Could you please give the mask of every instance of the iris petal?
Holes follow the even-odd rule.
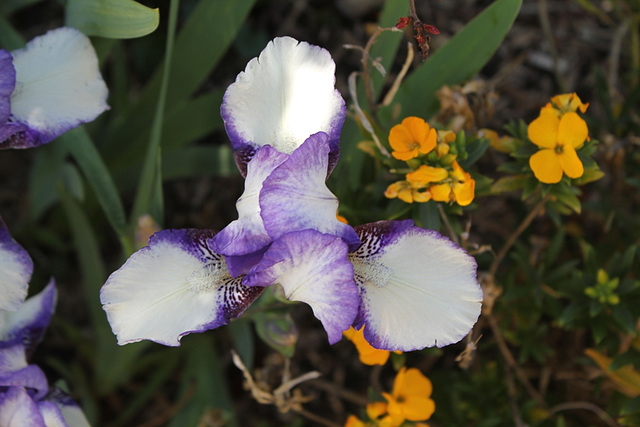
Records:
[[[0,310],[17,310],[24,301],[27,295],[28,285],[33,269],[33,264],[28,254],[11,236],[2,218],[0,216],[0,271],[3,273],[0,276]],[[3,329],[0,324],[0,331]]]
[[[355,319],[358,305],[358,291],[354,281],[353,268],[347,257],[348,247],[339,237],[320,233],[314,230],[305,230],[286,234],[274,242],[262,259],[245,278],[245,283],[250,286],[256,285],[263,286],[280,283],[288,300],[306,302],[324,326],[331,344],[338,342],[342,336],[342,331],[348,329]]]
[[[21,387],[9,387],[6,391],[0,394],[0,425],[10,427],[19,427],[23,426],[36,427],[47,427],[35,401],[29,395],[25,389]]]
[[[349,256],[354,266],[354,272],[360,291],[360,303],[358,317],[353,326],[357,328],[366,323],[365,337],[373,346],[380,349],[409,351],[432,346],[442,346],[457,342],[467,334],[480,315],[482,292],[476,280],[476,261],[450,241],[436,232],[413,226],[411,220],[405,221],[382,221],[355,227],[363,245]]]
[[[16,85],[11,97],[11,113],[13,121],[28,126],[28,131],[14,136],[4,148],[28,148],[47,143],[63,133],[79,125],[90,121],[109,108],[106,102],[108,90],[99,72],[97,56],[88,38],[76,29],[63,27],[49,32],[30,41],[25,48],[12,52],[14,66],[16,73]]]
[[[322,131],[330,135],[331,158],[329,163],[331,170],[338,159],[338,140],[346,112],[344,100],[335,88],[335,64],[327,50],[287,37],[280,37],[271,41],[257,58],[252,59],[225,92],[221,113],[240,169],[244,176],[243,166],[251,158],[251,152],[264,145],[271,145],[281,152],[290,154],[312,134]]]
[[[179,230],[164,230],[152,236],[148,246],[133,254],[122,267],[110,276],[101,291],[101,302],[120,345],[145,339],[171,346],[178,346],[181,337],[192,332],[200,332],[218,327],[239,316],[262,292],[263,288],[249,288],[241,284],[241,278],[234,279],[229,274],[223,257],[212,250],[210,243],[214,231],[183,229]]]

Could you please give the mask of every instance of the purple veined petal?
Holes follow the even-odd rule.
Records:
[[[265,179],[271,174],[273,170],[285,161],[289,156],[278,151],[270,146],[261,147],[248,165],[244,191],[236,204],[239,218],[233,221],[213,238],[213,248],[217,253],[227,256],[247,255],[261,250],[271,243],[271,239],[264,227],[260,213],[259,196]],[[232,276],[236,276],[231,267]]]
[[[265,228],[274,241],[288,232],[309,229],[341,237],[349,246],[352,251],[360,245],[360,240],[352,227],[339,221],[336,216],[338,205],[338,199],[327,187],[325,182],[329,148],[327,134],[319,133],[310,137],[265,179],[260,196],[261,214]]]
[[[47,143],[63,133],[80,125],[93,120],[100,114],[109,108],[106,102],[108,90],[100,74],[97,57],[89,39],[77,29],[63,27],[51,31],[30,41],[25,48],[12,52],[16,81],[15,88],[11,96],[11,114],[10,121],[24,125],[29,129],[14,134],[7,140],[0,143],[0,148],[30,148]]]
[[[11,108],[10,98],[15,88],[15,69],[13,65],[13,58],[9,52],[3,49],[0,49],[0,126],[8,120],[10,116]]]
[[[271,145],[281,152],[290,154],[311,135],[320,131],[328,133],[331,150],[329,166],[332,170],[339,156],[338,144],[340,132],[346,115],[345,102],[335,87],[335,64],[327,50],[289,37],[279,37],[269,42],[258,58],[253,58],[226,91],[221,108],[221,113],[240,172],[245,175],[247,162],[258,148],[265,145]]]
[[[49,324],[52,315],[55,309],[57,298],[57,292],[54,281],[52,278],[48,285],[39,293],[27,299],[23,305],[15,312],[0,312],[0,342],[9,342],[18,341],[24,344],[27,357],[30,357],[36,346],[41,340]]]
[[[482,292],[476,278],[476,262],[465,251],[437,232],[414,226],[411,220],[403,221],[382,221],[355,227],[363,245],[348,256],[354,266],[355,279],[360,291],[360,303],[358,317],[354,325],[357,329],[365,325],[365,337],[372,346],[379,349],[409,351],[435,346],[440,347],[457,342],[465,336],[476,322],[481,310]]]
[[[159,231],[150,238],[149,245],[134,253],[120,269],[111,274],[101,291],[100,297],[109,322],[121,345],[146,339],[170,346],[179,346],[180,337],[193,332],[200,332],[218,327],[239,316],[262,292],[263,288],[250,288],[241,284],[241,278],[234,279],[229,275],[224,257],[211,250],[211,239],[216,233],[210,230],[179,229]]]
[[[23,387],[8,387],[8,389],[0,394],[0,426],[5,427],[47,427],[36,403]]]
[[[49,387],[46,377],[42,370],[36,365],[28,365],[26,359],[25,348],[23,344],[18,342],[8,344],[4,344],[0,349],[0,388],[10,386],[23,387],[31,390],[34,397],[38,399],[43,397],[47,394]]]
[[[2,310],[9,310],[14,311],[18,309],[24,301],[27,295],[29,281],[33,271],[33,263],[27,252],[13,239],[9,233],[8,228],[0,216],[0,272],[3,272],[0,276],[0,337],[2,329]]]
[[[331,345],[342,339],[342,332],[350,327],[356,316],[358,304],[358,290],[354,281],[353,268],[347,257],[348,246],[338,237],[320,233],[314,230],[304,230],[286,234],[274,242],[261,260],[244,279],[244,283],[249,286],[262,286],[280,283],[288,300],[305,302],[311,307],[316,318],[320,320],[326,331]]]
[[[257,251],[245,255],[233,256],[226,256],[225,259],[229,272],[232,277],[236,277],[247,274],[261,259],[270,246],[271,242],[267,246]]]
[[[38,402],[40,411],[44,418],[47,427],[91,427],[81,409],[71,397],[60,389],[53,387],[42,401]]]

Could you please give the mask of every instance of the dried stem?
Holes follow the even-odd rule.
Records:
[[[549,49],[553,59],[553,65],[555,77],[561,93],[564,93],[568,91],[567,85],[560,71],[560,59],[554,40],[548,13],[548,0],[539,0],[538,7],[539,18],[542,31],[548,43]]]
[[[552,415],[558,412],[568,410],[572,410],[579,409],[588,410],[596,414],[603,422],[609,426],[614,427],[619,427],[620,425],[606,412],[602,409],[596,405],[590,402],[584,401],[577,401],[575,402],[569,402],[560,404],[553,407],[549,409],[549,415]]]

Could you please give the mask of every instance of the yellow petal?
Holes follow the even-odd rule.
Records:
[[[475,187],[475,180],[470,179],[462,183],[453,183],[453,190],[457,203],[461,206],[466,206],[470,204],[474,199]]]
[[[435,403],[432,399],[425,397],[412,396],[407,398],[403,405],[404,415],[407,420],[414,421],[422,421],[431,417],[435,410]]]
[[[438,168],[425,165],[422,165],[415,171],[407,174],[406,177],[409,182],[418,182],[425,183],[438,182],[443,180],[447,178],[449,174],[447,170],[443,168]]]
[[[388,403],[383,401],[374,402],[366,405],[366,410],[367,415],[371,420],[375,420],[386,413],[387,413]]]
[[[387,361],[390,355],[390,351],[377,349],[371,346],[366,340],[364,336],[364,325],[360,330],[356,331],[355,329],[351,328],[343,333],[355,346],[359,354],[359,358],[362,363],[369,366],[378,365],[384,365]]]
[[[422,154],[427,154],[436,147],[437,139],[437,134],[436,130],[432,128],[429,131],[425,139],[423,140],[417,140],[420,144],[419,152]]]
[[[552,149],[542,149],[531,156],[529,163],[537,179],[544,183],[557,183],[562,179],[563,171],[557,153]]]
[[[402,367],[398,372],[395,377],[393,387],[392,394],[394,399],[401,395],[402,390],[404,390],[405,384],[405,377],[407,369],[406,367]]]
[[[562,145],[569,145],[575,148],[580,148],[588,136],[588,129],[585,121],[574,112],[570,112],[563,115],[560,120],[558,127],[558,133],[557,135],[558,143]]]
[[[400,190],[398,194],[398,198],[403,201],[407,203],[413,203],[412,189],[409,187]]]
[[[575,112],[578,108],[582,113],[586,112],[589,103],[583,103],[577,95],[576,93],[570,93],[568,94],[560,94],[555,96],[551,98],[552,103],[556,105],[562,112]]]
[[[353,415],[350,415],[347,420],[344,427],[366,427],[366,424]]]
[[[406,128],[411,135],[414,141],[419,143],[426,140],[431,127],[422,119],[418,117],[412,116],[406,118],[402,121],[402,125]]]
[[[393,150],[402,152],[407,151],[411,149],[411,144],[417,143],[416,142],[408,128],[402,124],[399,124],[392,127],[390,131],[389,138],[389,142]]]
[[[400,391],[402,395],[408,398],[410,396],[419,396],[427,398],[432,394],[432,382],[425,376],[424,376],[420,370],[416,368],[410,368],[404,372],[401,383],[397,386],[402,388]],[[400,394],[396,394],[396,384],[394,381],[394,395],[397,399]],[[396,381],[399,380],[397,376]],[[400,371],[398,375],[400,375]]]
[[[558,154],[559,163],[565,174],[571,178],[578,178],[582,176],[584,172],[583,165],[579,159],[575,150],[572,146],[568,145],[563,147],[563,152],[560,154]]]
[[[423,203],[427,202],[432,199],[432,196],[430,191],[429,190],[423,191],[419,191],[414,189],[412,192],[412,196],[414,201],[419,203]]]
[[[557,144],[557,138],[558,126],[560,119],[553,114],[547,113],[546,114],[541,112],[541,115],[529,124],[528,129],[528,137],[533,143],[543,148],[554,148]]]
[[[414,158],[418,156],[419,152],[418,153],[418,149],[410,149],[412,150],[404,151],[394,151],[392,152],[392,156],[397,159],[400,160],[406,161]]]
[[[442,202],[446,202],[450,201],[451,187],[447,182],[443,184],[429,186],[429,190],[431,193],[433,200]]]

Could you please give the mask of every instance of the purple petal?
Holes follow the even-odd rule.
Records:
[[[3,139],[0,143],[0,148],[29,148],[47,143],[63,133],[82,124],[90,121],[109,108],[106,102],[108,91],[99,71],[97,57],[89,39],[77,29],[63,27],[49,32],[30,41],[25,48],[12,52],[16,83],[11,98],[11,113],[10,122],[26,126],[10,128],[5,126],[0,130]],[[15,132],[8,136],[10,131]]]
[[[40,368],[35,365],[28,365],[26,360],[25,347],[20,343],[14,343],[11,345],[6,345],[0,348],[0,387],[15,386],[24,387],[34,391],[36,399],[45,396],[49,387],[46,377]]]
[[[273,240],[289,232],[310,229],[340,237],[349,245],[350,250],[357,248],[361,242],[352,227],[339,221],[336,216],[338,205],[338,200],[325,185],[329,147],[327,134],[319,133],[310,137],[265,179],[260,196],[261,214],[265,228]]]
[[[25,389],[21,387],[10,387],[5,391],[0,394],[0,426],[7,427],[47,427],[35,401],[29,395]]]
[[[335,65],[328,51],[319,47],[287,37],[281,37],[270,41],[258,58],[252,59],[229,87],[224,96],[221,113],[239,168],[244,177],[246,164],[260,146],[271,145],[281,152],[290,154],[311,135],[321,131],[329,134],[331,143],[330,165],[332,170],[338,158],[338,141],[346,113],[345,103],[340,94],[335,88]]]
[[[230,274],[233,277],[237,277],[248,273],[252,267],[256,265],[260,261],[270,245],[270,244],[255,252],[249,254],[237,256],[225,256],[225,260]]]
[[[52,278],[48,285],[38,294],[27,299],[23,305],[15,312],[8,312],[0,313],[0,318],[2,321],[0,324],[0,342],[4,343],[17,341],[24,344],[27,356],[30,357],[36,346],[41,340],[48,326],[55,307],[57,296],[57,291],[55,287],[55,283]]]
[[[248,172],[245,182],[245,190],[237,202],[236,206],[239,216],[238,220],[233,221],[213,238],[213,247],[216,252],[228,256],[234,256],[245,255],[262,250],[271,243],[271,238],[265,230],[260,212],[259,197],[264,181],[274,169],[284,162],[289,156],[279,152],[268,145],[260,149],[248,165]]]
[[[33,264],[28,254],[10,235],[7,227],[0,216],[0,272],[3,272],[0,276],[0,310],[9,310],[13,311],[17,310],[24,301],[27,295],[28,285],[33,269]],[[0,322],[0,336],[1,338],[3,328]]]
[[[4,124],[10,117],[11,107],[10,99],[15,87],[15,69],[13,65],[13,59],[10,53],[4,49],[0,49],[0,125]]]
[[[85,415],[75,401],[67,394],[61,390],[56,388],[51,388],[49,392],[44,399],[38,403],[41,412],[45,420],[47,427],[90,427]]]
[[[440,347],[457,342],[465,336],[476,322],[481,310],[482,292],[476,278],[476,264],[474,259],[448,239],[436,232],[413,226],[411,221],[381,221],[356,227],[363,246],[348,256],[354,266],[355,277],[360,293],[360,303],[357,320],[353,324],[358,329],[366,324],[365,337],[372,346],[380,349],[410,351],[433,346]]]
[[[244,283],[250,286],[262,286],[280,283],[288,300],[304,302],[311,306],[314,314],[322,323],[327,333],[330,343],[333,344],[341,339],[343,331],[349,328],[356,316],[358,303],[358,292],[354,281],[353,268],[347,257],[348,247],[339,237],[320,233],[314,230],[304,230],[286,234],[274,242],[262,259],[245,278]]]
[[[101,291],[101,302],[120,345],[146,339],[170,346],[178,346],[181,337],[192,332],[200,332],[218,327],[239,316],[262,292],[263,288],[250,288],[242,285],[240,277],[236,279],[230,276],[223,257],[212,250],[211,241],[216,232],[208,230],[181,229],[177,230],[164,230],[150,237],[149,245],[133,254],[122,267],[110,276]]]

